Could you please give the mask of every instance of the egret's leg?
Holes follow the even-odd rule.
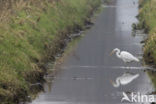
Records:
[[[124,66],[123,66],[126,71],[126,63],[124,61]]]
[[[125,70],[125,62],[123,65],[123,69]]]
[[[124,62],[124,67],[127,73],[127,64],[128,63]]]
[[[127,62],[127,64],[127,68],[128,70],[131,69],[130,65],[129,67]]]
[[[126,65],[125,69],[126,67],[126,73],[130,73],[129,72],[130,67],[129,67],[127,62],[125,63]]]
[[[124,68],[127,69],[127,64],[128,63],[124,62]]]
[[[125,67],[126,71],[128,69],[128,65],[126,61],[125,63]]]

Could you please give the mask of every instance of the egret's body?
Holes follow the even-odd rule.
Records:
[[[138,62],[139,62],[139,59],[134,56],[130,53],[126,51],[121,51],[117,48],[116,48],[111,52],[113,53],[111,54],[116,53],[116,56],[121,59],[126,63],[133,62],[133,61]]]
[[[139,74],[125,73],[123,75],[117,78],[116,77],[116,82],[114,83],[113,81],[112,83],[114,87],[119,87],[121,85],[126,85],[130,83],[135,79],[139,77]]]

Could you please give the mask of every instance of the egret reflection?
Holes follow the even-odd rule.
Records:
[[[115,82],[111,81],[112,85],[115,87],[119,87],[121,85],[126,85],[130,83],[134,80],[139,77],[139,74],[135,74],[128,72],[125,73],[121,76],[117,77]]]

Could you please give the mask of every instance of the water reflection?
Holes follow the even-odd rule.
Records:
[[[121,85],[126,85],[130,83],[134,80],[139,77],[139,74],[135,74],[128,72],[126,73],[125,73],[121,76],[117,77],[115,82],[111,81],[112,85],[115,87],[119,87]]]

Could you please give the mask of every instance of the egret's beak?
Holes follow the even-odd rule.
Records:
[[[110,54],[111,57],[112,55],[115,51],[113,50]]]
[[[110,82],[113,86],[114,82],[111,80],[110,81]]]

